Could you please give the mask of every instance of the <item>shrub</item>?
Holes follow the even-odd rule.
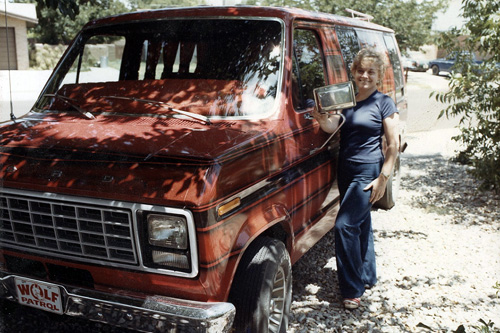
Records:
[[[473,63],[466,58],[457,59],[456,68],[461,70],[452,73],[449,83],[450,90],[446,93],[436,93],[436,99],[450,104],[440,115],[461,117],[460,122],[461,134],[453,138],[464,143],[465,149],[459,153],[458,160],[472,165],[471,173],[482,182],[481,189],[490,189],[500,193],[500,52],[500,1],[462,0],[463,17],[468,20],[462,30],[453,30],[446,36],[442,36],[441,41],[447,41],[446,45],[440,45],[457,51],[476,51],[488,59],[480,64]],[[461,46],[456,44],[450,48],[450,41],[456,41],[459,34],[467,37]],[[451,39],[450,34],[456,37]]]

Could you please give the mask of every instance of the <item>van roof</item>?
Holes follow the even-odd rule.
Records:
[[[197,6],[195,7],[180,7],[138,11],[104,18],[91,21],[85,25],[85,29],[104,25],[134,21],[151,20],[173,17],[254,17],[261,17],[278,18],[282,19],[286,22],[290,22],[296,20],[304,20],[337,24],[383,31],[388,32],[393,32],[393,30],[374,23],[369,22],[354,18],[351,18],[338,15],[314,12],[296,8],[282,7],[239,6]]]

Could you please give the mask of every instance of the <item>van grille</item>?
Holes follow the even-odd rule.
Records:
[[[31,249],[37,252],[51,253],[56,255],[74,256],[76,260],[88,259],[130,264],[138,264],[133,237],[132,219],[131,212],[126,209],[103,207],[72,202],[40,199],[33,197],[16,196],[3,193],[0,196],[0,241],[4,244],[11,244],[17,247],[21,246],[26,250]]]

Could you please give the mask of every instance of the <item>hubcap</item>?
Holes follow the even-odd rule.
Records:
[[[279,267],[274,279],[270,302],[269,319],[269,332],[276,333],[280,331],[281,324],[283,319],[285,303],[286,285],[285,274],[283,268]]]

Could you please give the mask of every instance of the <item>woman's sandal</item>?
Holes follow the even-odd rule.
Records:
[[[359,308],[360,304],[361,304],[360,299],[361,298],[345,298],[343,301],[344,306],[346,309],[350,309],[350,310]]]

